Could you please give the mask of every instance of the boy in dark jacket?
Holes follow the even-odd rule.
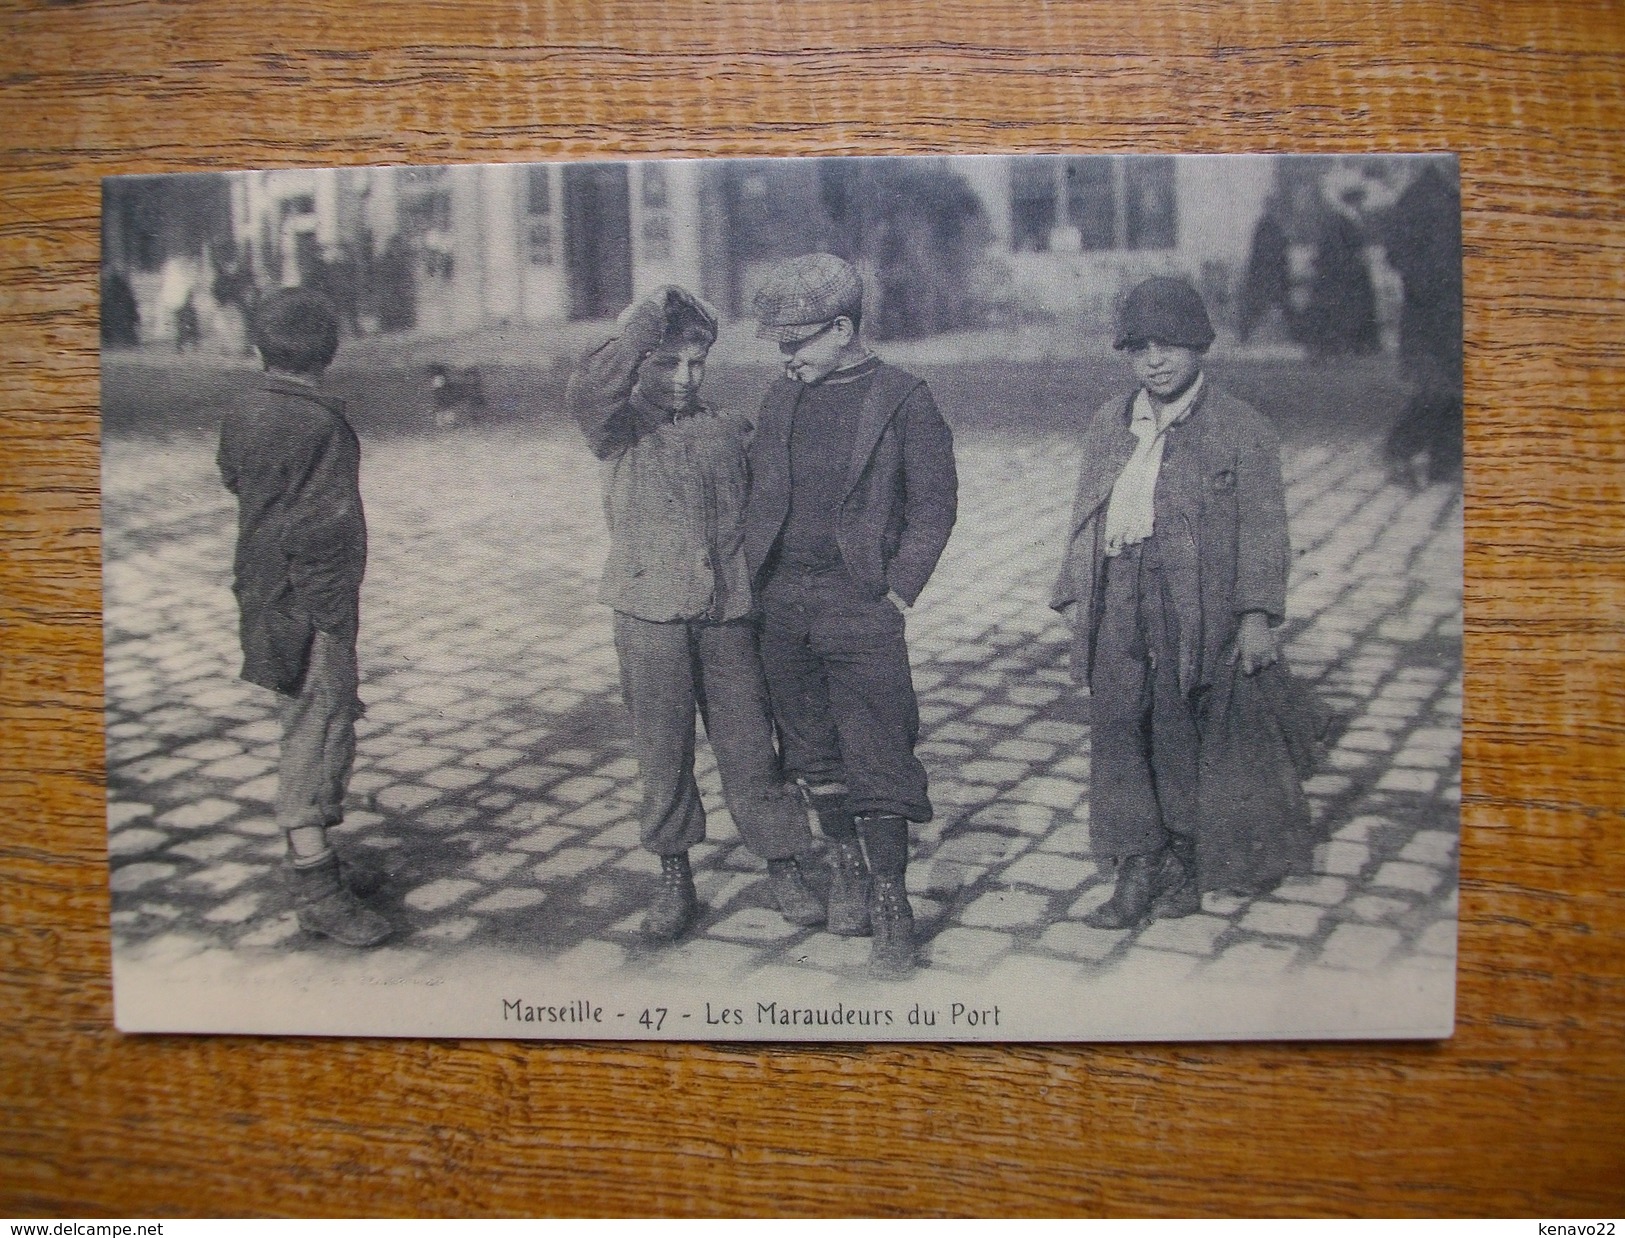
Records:
[[[749,482],[745,452],[752,424],[742,416],[715,413],[697,399],[708,352],[718,333],[714,312],[685,289],[666,286],[630,309],[619,333],[584,358],[567,389],[566,404],[604,468],[604,504],[612,542],[599,598],[613,609],[615,641],[642,785],[642,843],[662,860],[662,887],[642,927],[649,939],[666,942],[682,936],[699,912],[687,851],[705,838],[706,816],[694,775],[696,707],[716,756],[725,801],[747,846],[767,862],[772,892],[785,918],[802,926],[823,923],[824,907],[806,886],[799,860],[813,845],[803,804],[779,773],[752,613],[753,601],[744,552],[742,523]]]
[[[854,267],[835,255],[813,253],[778,266],[756,295],[759,336],[777,341],[787,374],[768,391],[751,453],[752,487],[746,522],[746,554],[762,605],[763,656],[786,772],[803,784],[834,851],[835,871],[828,907],[830,932],[874,936],[870,970],[879,978],[905,977],[914,967],[914,926],[904,882],[909,849],[909,823],[931,820],[926,773],[915,753],[918,719],[903,620],[930,578],[956,520],[957,479],[951,434],[924,381],[872,355],[861,339],[863,283]]]
[[[327,837],[327,828],[340,822],[355,748],[355,721],[361,712],[356,651],[360,591],[367,556],[367,534],[359,486],[360,447],[340,400],[320,393],[319,382],[337,352],[338,318],[324,298],[297,288],[269,295],[256,311],[252,330],[267,373],[247,396],[226,413],[217,458],[224,485],[239,499],[239,529],[234,568],[234,590],[240,607],[243,678],[279,693],[282,733],[275,812],[288,840],[300,925],[351,947],[374,946],[391,933],[389,921],[360,902]]]

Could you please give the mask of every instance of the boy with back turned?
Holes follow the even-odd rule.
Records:
[[[300,926],[351,947],[375,946],[389,935],[392,925],[358,898],[376,879],[340,863],[326,832],[342,820],[359,716],[357,645],[360,593],[367,557],[367,531],[359,485],[360,446],[339,399],[322,392],[319,383],[338,350],[338,316],[324,297],[302,289],[283,289],[264,299],[254,315],[253,337],[266,373],[225,415],[217,459],[223,482],[239,501],[239,524],[233,586],[239,605],[243,679],[277,692],[282,730],[275,815],[286,836]]]

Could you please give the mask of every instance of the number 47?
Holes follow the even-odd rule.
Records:
[[[638,1021],[644,1027],[652,1031],[659,1031],[662,1027],[668,1012],[667,1008],[644,1009]]]

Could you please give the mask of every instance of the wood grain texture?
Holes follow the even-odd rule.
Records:
[[[568,2],[366,5],[309,0],[274,6],[195,3],[4,4],[0,23],[0,980],[0,1214],[1033,1213],[1619,1214],[1625,1207],[1625,884],[1622,657],[1625,229],[1622,225],[1625,12],[1608,3],[1139,3]],[[1456,150],[1463,156],[1468,351],[1467,685],[1459,1033],[1444,1044],[795,1048],[122,1037],[112,1029],[102,779],[96,321],[99,177],[114,173],[213,168],[608,156],[1103,150],[1158,151]]]

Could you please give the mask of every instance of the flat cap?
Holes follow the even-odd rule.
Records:
[[[842,315],[855,317],[861,314],[863,287],[861,277],[851,264],[833,254],[813,253],[781,263],[770,272],[754,299],[754,313],[759,323],[757,337],[783,342],[803,337],[816,328]]]
[[[1205,305],[1198,291],[1185,278],[1160,276],[1147,279],[1134,287],[1124,300],[1113,347],[1120,350],[1132,345],[1155,341],[1168,345],[1204,350],[1212,344],[1215,334]]]

